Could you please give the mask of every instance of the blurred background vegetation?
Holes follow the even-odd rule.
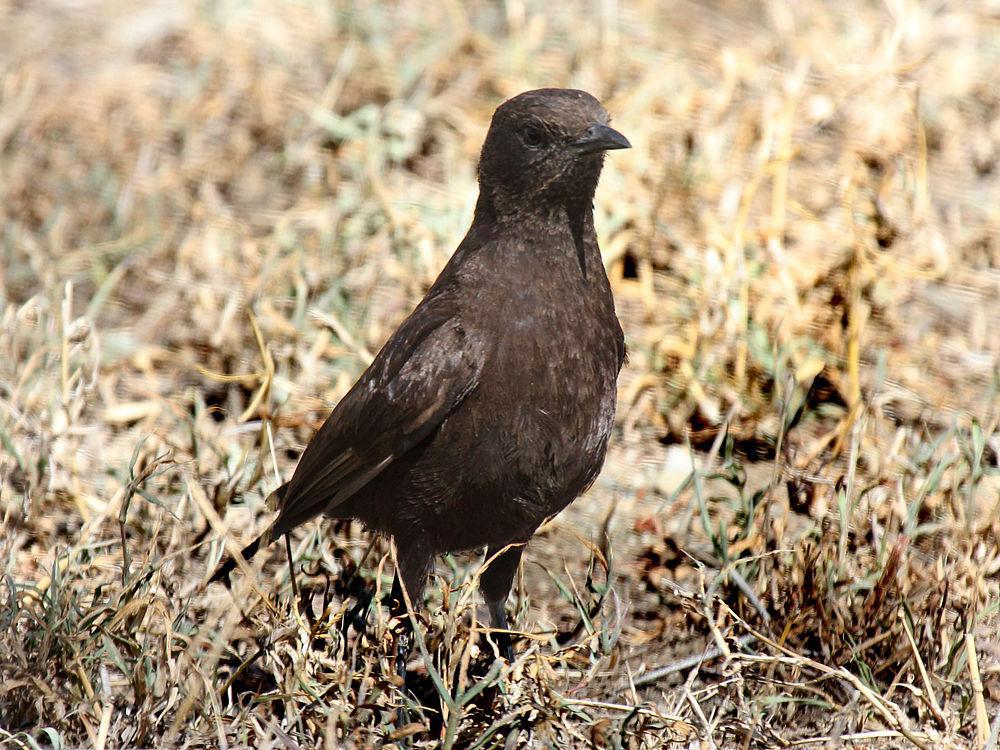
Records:
[[[0,1],[0,747],[365,747],[393,739],[419,746],[690,747],[994,747],[1000,730],[1000,429],[1000,6],[997,2],[652,0],[329,3],[322,2]],[[476,156],[493,110],[504,98],[537,86],[582,87],[600,98],[635,148],[609,157],[595,203],[598,231],[630,349],[608,464],[597,485],[531,542],[513,605],[524,637],[516,664],[495,670],[475,617],[474,556],[443,560],[427,601],[427,659],[414,659],[421,685],[405,692],[391,679],[384,614],[361,636],[340,637],[346,587],[370,540],[355,524],[312,524],[293,536],[304,600],[297,611],[278,545],[231,592],[202,584],[224,549],[247,540],[267,522],[263,497],[289,472],[312,432],[427,288],[465,232],[476,199]],[[378,542],[359,579],[382,586],[387,548]]]

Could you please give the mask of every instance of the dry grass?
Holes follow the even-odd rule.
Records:
[[[58,1],[0,4],[0,511],[0,747],[364,747],[395,739],[418,746],[680,747],[996,747],[1000,721],[1000,106],[1000,7],[994,2],[614,2],[548,5],[538,2],[334,4]],[[475,195],[475,157],[492,109],[506,96],[536,85],[576,85],[601,97],[636,148],[610,159],[597,200],[598,227],[630,346],[613,448],[599,484],[531,542],[515,602],[523,638],[515,665],[496,664],[476,616],[474,557],[446,561],[429,593],[414,694],[391,679],[389,621],[378,611],[364,636],[341,637],[347,587],[370,540],[356,525],[311,524],[293,537],[304,601],[297,611],[278,544],[237,578],[233,594],[202,582],[219,558],[265,524],[264,497],[290,469],[313,430],[434,277],[468,224]],[[379,542],[354,579],[381,588],[392,568],[389,550]],[[399,726],[395,708],[406,703],[411,724]]]

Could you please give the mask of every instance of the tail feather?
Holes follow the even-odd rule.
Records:
[[[288,481],[280,486],[268,495],[265,501],[268,507],[277,510],[283,510],[285,500],[289,486]]]
[[[223,581],[228,589],[229,583],[228,574],[236,568],[237,564],[235,558],[229,557],[215,572],[207,583],[213,583],[219,581]],[[259,550],[264,534],[245,547],[240,554],[244,560],[249,560]]]
[[[244,548],[240,554],[244,560],[248,560],[254,556],[262,546],[267,546],[274,539],[274,523],[267,530]],[[208,583],[223,581],[228,589],[229,583],[228,576],[237,566],[236,560],[231,556],[212,575]],[[281,508],[289,484],[285,483],[278,488],[267,497],[267,504],[271,507]]]

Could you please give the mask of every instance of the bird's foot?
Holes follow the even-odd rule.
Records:
[[[514,656],[513,643],[509,632],[504,631],[494,633],[494,640],[500,653],[511,665],[514,661]]]
[[[500,653],[509,663],[513,663],[514,657],[513,642],[509,630],[510,626],[504,607],[504,600],[495,600],[487,602],[493,632],[490,637]]]
[[[406,670],[412,644],[413,636],[411,627],[408,621],[403,621],[397,631],[395,641],[395,653],[394,670],[397,677],[402,679],[405,686]]]
[[[356,633],[362,633],[366,629],[372,601],[374,597],[370,590],[366,589],[357,595],[357,599],[355,604],[345,615],[342,621],[341,628],[342,635],[346,638],[348,631],[352,626]]]
[[[407,667],[413,640],[412,626],[408,619],[405,615],[397,620],[397,624],[394,629],[395,640],[394,647],[394,661],[393,668],[397,683],[402,691],[406,690],[408,673]],[[397,709],[396,717],[397,721],[397,727],[402,727],[409,723],[409,714],[404,704]]]

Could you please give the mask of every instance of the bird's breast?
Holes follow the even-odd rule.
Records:
[[[561,509],[594,480],[603,462],[614,419],[620,330],[608,290],[591,290],[550,276],[544,284],[510,291],[503,306],[497,310],[496,344],[477,390],[476,427],[485,456],[499,457],[496,476],[483,478],[503,486],[507,495],[528,507],[524,511],[548,515]]]

